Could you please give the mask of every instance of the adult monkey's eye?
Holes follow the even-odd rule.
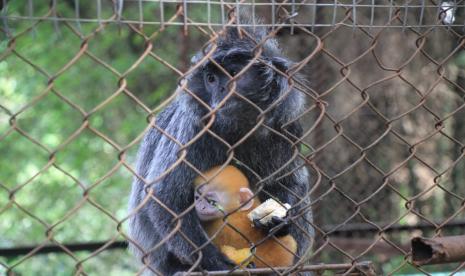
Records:
[[[212,83],[216,81],[216,77],[215,75],[211,73],[207,73],[206,78],[209,83]]]

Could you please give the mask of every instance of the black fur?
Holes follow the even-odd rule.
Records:
[[[289,189],[301,197],[309,191],[307,169],[302,167],[278,181],[272,180],[301,165],[302,161],[295,159],[283,168],[287,162],[295,157],[296,148],[291,146],[292,136],[299,137],[303,134],[299,123],[294,122],[285,129],[293,135],[287,135],[282,126],[296,117],[304,108],[303,96],[293,88],[282,100],[280,97],[289,90],[288,80],[264,64],[256,63],[236,80],[236,91],[261,109],[265,109],[279,99],[279,103],[265,115],[263,124],[284,135],[279,135],[262,126],[248,134],[256,125],[260,112],[256,108],[237,96],[232,96],[217,112],[211,131],[232,145],[247,135],[250,136],[233,151],[238,164],[243,164],[244,172],[257,181],[256,175],[263,179],[280,170],[273,179],[267,180],[259,196],[262,201],[273,195],[284,203],[295,204],[299,199],[286,189]],[[146,252],[140,252],[135,245],[131,248],[141,259],[144,255],[146,261],[157,274],[169,275],[188,270],[200,259],[200,268],[208,270],[220,270],[232,268],[231,262],[214,246],[206,243],[207,239],[193,208],[178,220],[154,200],[150,199],[130,220],[130,236]],[[156,118],[155,124],[176,139],[176,143],[155,128],[151,128],[141,144],[138,156],[137,173],[148,181],[154,181],[174,164],[183,155],[177,143],[186,144],[201,132],[209,118],[203,118],[209,111],[193,97],[180,88],[176,99],[161,112]],[[133,184],[130,203],[131,210],[137,207],[152,189],[155,197],[177,214],[182,213],[193,204],[194,194],[193,180],[198,174],[184,162],[180,163],[161,179],[147,185],[137,177]],[[230,28],[216,41],[217,48],[211,57],[231,74],[236,74],[251,60],[256,43],[245,35],[241,37],[236,28]],[[231,91],[226,82],[230,79],[210,61],[202,60],[203,64],[186,77],[188,88],[207,104],[213,108]],[[186,160],[201,172],[226,162],[228,147],[213,135],[205,133],[186,149]],[[261,59],[281,70],[285,71],[289,66],[289,62],[281,56],[275,40],[269,39],[264,43]],[[293,224],[288,228],[299,244],[298,254],[302,257],[311,244],[308,235],[314,236],[310,226],[303,218],[293,221],[306,230],[306,235]],[[205,245],[200,254],[191,254],[195,249],[180,233],[173,233],[177,223],[181,223],[180,229],[189,240],[198,246]],[[257,28],[256,30],[246,29],[257,41],[261,41],[266,34],[264,29]],[[200,62],[206,53],[200,53],[193,58],[194,63]],[[171,238],[160,244],[160,240],[172,234]],[[254,180],[251,187],[256,190],[259,188]],[[311,221],[310,211],[305,219]]]

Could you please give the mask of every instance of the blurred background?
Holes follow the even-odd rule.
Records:
[[[22,275],[68,275],[79,272],[91,275],[133,275],[141,268],[122,243],[112,248],[105,247],[125,240],[128,213],[127,206],[136,151],[141,134],[146,129],[149,115],[158,111],[165,99],[172,95],[181,76],[189,68],[191,56],[206,44],[227,19],[228,11],[241,4],[251,7],[275,33],[284,54],[303,67],[298,72],[308,80],[308,110],[302,119],[307,132],[301,151],[312,164],[312,183],[318,187],[312,195],[317,235],[312,263],[349,263],[353,261],[373,261],[380,274],[422,274],[460,270],[465,264],[440,265],[417,268],[409,262],[410,238],[420,235],[427,236],[464,234],[465,224],[465,101],[464,2],[460,1],[365,1],[238,1],[151,1],[57,0],[51,1],[3,0],[0,20],[0,271]],[[51,252],[40,251],[41,245],[56,245]],[[85,250],[72,250],[70,245],[83,245]],[[93,243],[99,244],[90,250],[85,246]],[[324,102],[324,112],[315,106]]]

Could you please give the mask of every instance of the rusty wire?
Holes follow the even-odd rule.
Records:
[[[300,212],[289,218],[294,222],[309,212],[315,213],[315,221],[305,221],[315,229],[315,237],[305,236],[315,244],[307,256],[296,256],[297,262],[291,267],[260,269],[254,272],[271,271],[281,275],[302,271],[322,272],[336,270],[345,275],[368,274],[359,268],[368,259],[380,273],[392,275],[406,267],[428,275],[428,268],[414,266],[405,239],[420,232],[434,238],[450,234],[461,226],[465,217],[465,181],[453,174],[464,169],[465,133],[456,126],[463,123],[465,103],[465,68],[454,64],[456,56],[464,54],[464,1],[454,1],[454,22],[445,25],[448,10],[441,10],[441,1],[422,1],[421,5],[413,1],[348,1],[284,1],[267,3],[208,1],[209,15],[201,21],[192,12],[200,2],[134,1],[98,1],[97,16],[90,18],[81,17],[78,3],[74,8],[75,18],[63,15],[54,0],[44,14],[37,14],[30,2],[25,14],[4,8],[0,14],[0,33],[6,43],[0,55],[0,62],[15,57],[46,79],[45,87],[19,108],[13,109],[0,100],[0,111],[6,116],[9,126],[0,135],[0,144],[9,145],[7,139],[16,133],[47,154],[48,161],[27,180],[7,186],[0,178],[0,188],[8,194],[6,204],[0,207],[0,216],[17,208],[31,221],[44,227],[45,238],[32,247],[27,247],[27,253],[12,261],[0,259],[0,270],[12,274],[52,245],[73,259],[75,275],[87,275],[85,264],[124,240],[141,250],[145,247],[129,237],[123,225],[146,204],[154,202],[174,217],[172,231],[157,245],[144,253],[135,275],[149,271],[159,274],[156,268],[150,266],[148,256],[176,234],[187,236],[179,230],[183,219],[193,206],[179,214],[169,209],[154,193],[151,187],[160,184],[165,176],[181,164],[187,165],[200,175],[204,174],[185,158],[190,146],[204,135],[211,135],[227,147],[228,160],[223,167],[232,162],[242,162],[235,157],[235,150],[261,128],[287,141],[293,148],[293,158],[271,175],[262,177],[250,168],[245,168],[258,178],[258,193],[268,181],[278,181],[289,173],[284,168],[294,159],[303,160],[310,173],[310,185],[306,194],[296,195]],[[250,63],[234,76],[216,64],[230,78],[228,94],[217,107],[211,108],[187,88],[186,76],[207,61],[214,62],[215,43],[227,27],[237,27],[244,37],[253,37],[244,28],[234,11],[241,5],[256,8],[257,13],[263,9],[266,23],[251,24],[272,27],[262,41],[257,41]],[[51,168],[58,170],[72,180],[82,196],[61,218],[50,224],[25,206],[15,197]],[[57,146],[52,148],[21,126],[21,117],[49,95],[54,95],[65,105],[78,113],[79,126]],[[57,161],[57,156],[88,130],[117,152],[115,162],[106,173],[91,184],[85,183]],[[39,25],[54,22],[57,32],[71,32],[81,43],[69,60],[56,71],[50,72],[16,47],[19,40],[38,31]],[[116,78],[117,88],[102,101],[88,110],[60,90],[57,81],[85,58],[90,58],[102,70]],[[70,246],[56,238],[56,232],[88,203],[117,225],[113,233],[83,258]],[[157,124],[156,114],[181,93],[186,93],[210,110],[205,118],[203,130],[187,143],[179,141]],[[156,129],[180,147],[177,161],[154,180],[137,174],[132,161],[127,159],[150,128]],[[124,96],[145,113],[147,123],[145,129],[124,145],[92,124],[91,119],[115,101],[118,96]],[[138,206],[121,217],[99,203],[92,194],[122,168],[146,184],[147,195]],[[236,80],[256,63],[262,64],[288,79],[288,87],[283,96],[264,110],[236,91]],[[122,26],[143,41],[143,49],[131,66],[122,72],[90,50],[89,45],[113,25]],[[230,144],[211,130],[216,114],[223,104],[232,97],[237,97],[259,112],[255,127],[234,144]],[[153,107],[142,99],[140,93],[132,89],[128,80],[147,59],[157,63],[176,76],[178,87],[171,95]],[[168,28],[181,28],[184,38],[197,31],[204,41],[200,48],[206,55],[189,69],[174,64],[157,51]],[[278,131],[266,125],[265,116],[293,89],[297,89],[308,101],[305,111],[296,118],[304,124],[304,136],[295,138],[284,128]],[[298,37],[308,49],[297,49],[299,58],[286,73],[262,60],[262,45],[268,40],[278,37],[284,49],[286,38]],[[199,276],[198,264],[202,258],[200,248],[189,241],[197,249],[193,254],[198,257],[189,272]],[[142,12],[148,5],[156,3],[157,18],[145,18]],[[434,197],[442,197],[446,205],[440,217],[434,210]],[[220,17],[217,22],[210,15],[211,6],[220,7]],[[15,31],[11,23],[29,21],[28,27]],[[464,269],[465,262],[444,268],[454,272]],[[402,259],[388,268],[382,265],[395,256]],[[89,32],[82,31],[84,24],[99,23]],[[351,41],[351,45],[342,45],[340,37]],[[223,227],[234,228],[225,217]],[[270,234],[252,247],[274,237]],[[150,25],[156,25],[156,30],[146,31]],[[240,266],[230,272],[241,273]],[[441,146],[449,147],[449,151],[441,151]],[[105,17],[105,8],[110,10],[109,16]],[[131,14],[131,7],[139,11]],[[303,76],[307,82],[296,76]]]

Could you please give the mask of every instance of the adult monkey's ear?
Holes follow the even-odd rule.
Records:
[[[191,65],[196,65],[201,59],[203,57],[202,53],[198,53],[196,54],[193,56],[192,56],[190,61]]]
[[[239,191],[240,201],[240,203],[241,205],[246,204],[239,209],[242,211],[250,210],[248,209],[252,208],[254,201],[253,197],[254,195],[252,191],[248,188],[241,188]]]

